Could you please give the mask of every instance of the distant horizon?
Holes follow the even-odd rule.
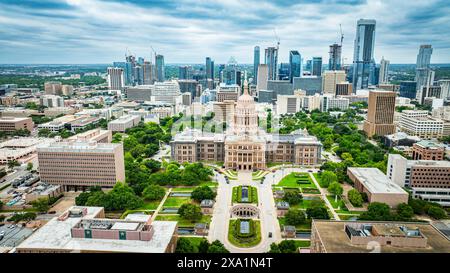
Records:
[[[24,65],[30,65],[34,66],[43,65],[41,66],[48,65],[111,65],[112,67],[113,62],[109,63],[0,63],[0,66],[11,65],[17,65],[15,66]],[[171,65],[205,65],[205,63],[165,63],[164,66]],[[416,63],[390,63],[390,67],[392,65],[416,65]],[[444,65],[450,65],[450,62],[446,63],[430,63],[431,66]],[[236,65],[253,65],[253,63],[239,63]],[[216,63],[213,65],[218,66],[216,65],[227,64],[225,63]],[[325,64],[324,62],[323,66],[327,66],[326,62]],[[351,65],[354,63],[348,63],[350,64],[345,64],[347,65]],[[116,62],[121,62],[119,61],[113,61]],[[302,64],[305,65],[305,63]]]

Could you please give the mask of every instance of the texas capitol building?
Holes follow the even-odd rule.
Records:
[[[244,83],[244,92],[237,100],[234,113],[231,124],[225,133],[209,133],[196,129],[187,129],[176,134],[171,142],[171,158],[179,163],[188,162],[206,161],[213,162],[224,162],[224,168],[238,170],[250,170],[266,169],[267,163],[271,162],[278,163],[293,163],[297,165],[308,166],[315,166],[320,164],[321,152],[321,144],[316,137],[308,135],[307,131],[297,131],[290,134],[283,135],[267,133],[258,127],[258,118],[253,97],[249,95],[247,82]]]

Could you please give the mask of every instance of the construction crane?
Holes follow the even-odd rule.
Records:
[[[156,59],[156,52],[152,46],[150,44],[150,47]],[[152,59],[152,56],[150,56],[150,59]]]
[[[275,27],[273,30],[274,30],[274,32],[275,38],[277,42],[277,51],[279,49],[280,41],[279,35],[278,37]]]
[[[339,26],[340,26],[340,43],[341,47],[342,47],[344,36],[342,29],[341,23]]]

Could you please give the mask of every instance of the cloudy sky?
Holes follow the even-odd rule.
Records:
[[[382,56],[394,63],[414,63],[420,44],[431,43],[434,49],[431,63],[450,63],[450,0],[307,0],[293,1],[285,0],[273,1],[251,0],[129,0],[125,1],[113,0],[0,0],[0,63],[109,63],[116,60],[122,60],[127,49],[138,56],[150,57],[151,47],[165,56],[166,63],[203,63],[205,56],[210,56],[218,63],[226,63],[231,55],[240,63],[252,63],[253,47],[258,44],[262,49],[276,44],[275,33],[280,37],[280,61],[288,61],[288,50],[297,49],[305,59],[315,56],[322,56],[325,63],[328,59],[328,46],[340,39],[339,23],[343,26],[344,37],[343,53],[347,64],[352,61],[353,43],[355,35],[356,21],[360,18],[377,19],[375,56],[378,63]]]

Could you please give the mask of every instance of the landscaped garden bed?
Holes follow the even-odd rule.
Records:
[[[230,220],[228,232],[228,240],[234,245],[240,247],[252,247],[258,245],[261,241],[261,234],[260,221],[251,220],[236,219],[238,220]]]

